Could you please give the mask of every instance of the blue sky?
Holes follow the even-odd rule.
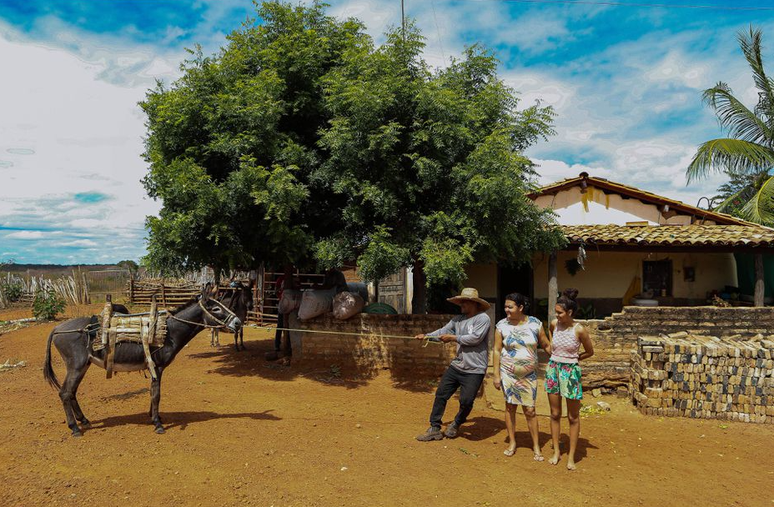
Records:
[[[174,81],[186,48],[201,43],[206,53],[215,52],[225,41],[226,34],[255,12],[250,0],[114,0],[86,1],[0,0],[0,247],[0,260],[11,259],[21,263],[99,263],[138,258],[145,253],[144,216],[158,212],[159,204],[147,198],[140,182],[147,168],[141,157],[145,120],[137,105],[156,79]],[[774,48],[774,1],[699,0],[694,5],[737,8],[677,8],[691,2],[659,2],[672,8],[497,0],[405,0],[407,15],[414,18],[427,39],[426,58],[433,66],[444,66],[467,45],[480,42],[496,51],[501,61],[501,75],[520,93],[523,106],[538,100],[557,109],[557,135],[527,153],[540,165],[541,182],[549,182],[587,172],[695,204],[701,196],[711,196],[723,178],[719,176],[690,187],[685,186],[684,169],[699,143],[722,134],[713,115],[701,102],[701,91],[723,80],[750,106],[757,95],[734,36],[752,23],[764,30],[766,48]],[[331,15],[360,18],[378,43],[389,26],[400,24],[400,1],[330,0]]]

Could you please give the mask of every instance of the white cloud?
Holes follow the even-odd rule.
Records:
[[[5,239],[35,240],[44,238],[43,232],[39,231],[32,231],[24,230],[10,233],[5,235]]]
[[[59,246],[68,247],[95,247],[99,245],[95,241],[83,239],[85,240],[78,240],[63,242],[59,244]]]
[[[140,182],[146,171],[146,164],[142,158],[144,128],[142,116],[137,103],[144,98],[148,79],[126,80],[121,85],[105,81],[105,72],[116,74],[116,69],[131,69],[138,60],[127,50],[123,56],[106,49],[92,51],[88,56],[97,60],[86,61],[66,50],[29,43],[4,25],[0,31],[0,67],[8,78],[3,80],[3,95],[14,99],[4,102],[0,123],[0,157],[3,161],[2,172],[3,183],[0,187],[0,224],[16,227],[36,226],[71,232],[80,228],[111,230],[130,229],[134,234],[143,227],[145,216],[158,213],[159,204],[147,198]],[[72,196],[88,192],[106,194],[110,197],[97,204],[78,203]],[[138,240],[132,251],[142,252],[142,242]],[[112,57],[99,61],[100,50]],[[62,32],[64,39],[73,39],[75,35]],[[37,234],[24,239],[41,239],[43,235]],[[84,243],[72,243],[67,246],[91,246]],[[17,232],[5,237],[21,239]]]

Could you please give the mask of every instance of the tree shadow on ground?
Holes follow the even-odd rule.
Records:
[[[368,365],[356,365],[349,357],[342,357],[341,361],[327,361],[323,363],[316,361],[299,361],[291,358],[289,365],[283,364],[282,360],[272,362],[265,359],[265,354],[274,351],[273,339],[246,340],[246,350],[236,351],[232,345],[219,347],[206,352],[193,353],[188,356],[194,359],[210,359],[217,365],[206,372],[227,376],[244,377],[259,377],[278,382],[292,381],[299,377],[305,378],[328,385],[353,389],[364,386],[384,370],[391,375],[394,387],[411,392],[431,392],[437,385],[437,379],[417,378],[417,373],[409,370],[389,370]]]
[[[243,418],[257,420],[266,420],[277,421],[282,419],[269,413],[271,410],[266,411],[253,413],[218,413],[207,411],[165,412],[161,412],[161,416],[166,430],[178,427],[182,430],[186,429],[189,424],[202,422],[219,419],[238,419]],[[97,421],[92,421],[92,429],[99,429],[130,425],[137,425],[153,427],[147,412],[108,417]]]

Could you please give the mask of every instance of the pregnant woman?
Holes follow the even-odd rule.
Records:
[[[515,430],[517,407],[521,405],[532,440],[532,444],[535,461],[543,461],[538,436],[538,423],[535,411],[535,401],[537,393],[537,349],[539,345],[550,353],[550,345],[540,320],[527,314],[529,303],[528,298],[518,293],[513,293],[506,296],[505,307],[506,318],[497,323],[495,335],[494,372],[494,387],[503,391],[506,403],[505,421],[509,439],[509,447],[503,452],[507,456],[512,456],[516,450]]]

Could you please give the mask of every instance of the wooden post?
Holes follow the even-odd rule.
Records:
[[[763,254],[755,254],[755,278],[754,301],[754,306],[759,307],[764,306],[764,294],[765,290],[764,277],[764,273]]]
[[[130,278],[129,283],[129,300],[130,304],[134,304],[134,282],[133,278]]]
[[[556,317],[555,306],[556,306],[558,290],[557,269],[557,254],[555,250],[549,255],[548,270],[548,317],[549,325]]]

